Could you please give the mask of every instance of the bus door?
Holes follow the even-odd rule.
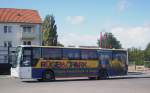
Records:
[[[32,51],[30,50],[33,48],[29,47],[23,47],[23,53],[20,63],[20,68],[21,66],[20,71],[20,77],[23,78],[31,78],[32,77],[31,74],[32,74],[31,71],[32,73],[31,66],[31,60],[32,62],[31,57],[32,59],[31,54]]]
[[[112,58],[112,51],[103,50],[99,50],[101,51],[98,51],[99,59],[99,64],[100,68],[108,70],[107,71],[108,75],[112,75],[113,71],[112,70],[111,64]]]

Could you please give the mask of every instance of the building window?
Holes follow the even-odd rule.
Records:
[[[25,40],[24,42],[23,40],[23,45],[27,45]]]
[[[12,32],[12,26],[8,26],[8,32]]]
[[[31,45],[31,41],[23,41],[23,45]]]
[[[7,26],[4,26],[4,33],[7,33]]]
[[[12,47],[12,42],[10,41],[8,41],[8,46],[11,47]]]
[[[30,27],[23,27],[23,32],[27,32],[31,33],[32,29],[32,27],[28,26]]]
[[[8,33],[12,32],[12,26],[4,26],[4,33]]]
[[[30,45],[31,45],[31,41],[28,41],[27,44]]]
[[[9,47],[7,46],[12,47],[12,41],[4,41],[4,47]]]
[[[8,63],[8,58],[5,54],[4,59],[4,63]]]
[[[4,47],[7,47],[7,43],[8,42],[4,41]]]

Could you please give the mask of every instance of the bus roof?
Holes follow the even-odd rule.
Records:
[[[93,50],[94,49],[105,50],[109,50],[114,51],[112,50],[121,51],[127,51],[127,49],[116,49],[112,48],[114,49],[101,48],[90,48],[76,47],[68,47],[54,46],[45,46],[31,45],[18,45],[21,47],[36,47],[49,48],[61,48],[74,49],[89,49]]]

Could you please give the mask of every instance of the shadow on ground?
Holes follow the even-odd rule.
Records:
[[[111,77],[108,79],[102,79],[105,80],[115,80],[128,79],[136,79],[149,78],[150,80],[150,76],[144,76],[145,73],[139,72],[129,72],[128,75],[124,76],[117,76]],[[60,80],[56,80],[51,82],[66,82],[79,81],[98,81],[96,80],[82,79],[64,79]],[[44,82],[34,81],[24,81],[22,82],[29,83],[42,83]],[[45,81],[44,83],[46,83]],[[136,77],[136,75],[137,75],[137,76]],[[141,76],[140,77],[140,75],[141,75]],[[142,77],[142,75],[143,75],[143,76]]]
[[[140,72],[128,72],[128,75],[142,75],[146,73]]]

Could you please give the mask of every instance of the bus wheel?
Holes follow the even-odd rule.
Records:
[[[88,77],[89,80],[96,80],[96,77]]]
[[[48,70],[46,70],[43,74],[42,80],[45,81],[54,81],[55,79],[54,73],[52,71]]]
[[[99,69],[99,74],[97,78],[98,80],[103,79],[108,79],[109,77],[109,76],[106,69],[101,69],[100,71]]]

